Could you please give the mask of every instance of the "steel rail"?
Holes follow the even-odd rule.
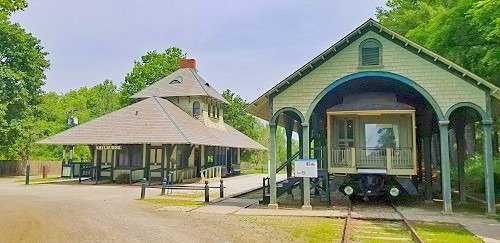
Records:
[[[349,242],[349,238],[351,227],[351,220],[352,220],[351,216],[352,206],[352,202],[349,200],[348,212],[346,217],[344,225],[342,238],[341,242],[344,243],[345,243]]]
[[[423,243],[424,242],[422,238],[418,235],[416,231],[412,226],[410,222],[404,216],[394,204],[395,203],[391,203],[392,208],[397,212],[403,221],[407,229],[410,230],[413,240],[419,243]]]

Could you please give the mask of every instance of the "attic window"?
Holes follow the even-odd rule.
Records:
[[[374,39],[367,39],[360,44],[360,66],[370,66],[381,65],[381,46],[380,42]]]
[[[173,80],[169,83],[171,84],[178,84],[182,82],[182,78],[183,77],[179,76],[177,77]]]

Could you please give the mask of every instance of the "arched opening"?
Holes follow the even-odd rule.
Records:
[[[454,190],[458,190],[458,198],[461,203],[467,202],[467,197],[472,195],[481,197],[488,199],[488,194],[492,194],[493,189],[490,181],[488,177],[500,177],[499,175],[489,175],[489,171],[494,172],[494,168],[487,168],[491,163],[491,156],[498,153],[498,136],[491,131],[491,122],[483,109],[474,104],[464,102],[457,104],[450,108],[446,115],[450,121],[449,127],[450,133],[450,144],[451,184]],[[489,213],[494,212],[494,201],[486,200],[489,204],[487,210]],[[490,164],[486,162],[490,157]],[[484,128],[490,127],[489,130]]]
[[[398,181],[398,188],[413,196],[419,194],[417,184],[424,184],[426,199],[430,200],[443,197],[441,190],[441,158],[439,121],[444,119],[442,112],[433,98],[422,88],[409,79],[393,74],[385,72],[361,72],[343,78],[334,82],[316,97],[306,116],[310,125],[310,134],[311,156],[325,161],[323,169],[333,175],[338,177],[345,175],[364,175],[373,176],[368,178],[374,185],[359,189],[365,192],[359,194],[368,196],[376,190],[386,186],[385,194],[389,189],[388,176]],[[340,188],[347,179],[332,183],[333,188]],[[373,174],[382,174],[387,177],[381,179]],[[412,180],[404,181],[403,176]],[[378,183],[387,183],[381,187]]]

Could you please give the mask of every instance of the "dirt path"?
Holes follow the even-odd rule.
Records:
[[[136,200],[139,192],[139,187],[113,186],[45,185],[25,186],[15,183],[13,179],[0,178],[0,242],[24,242],[111,241],[133,242],[149,240],[176,242],[268,242],[287,241],[286,237],[279,234],[270,229],[243,222],[233,215],[223,215],[179,212],[159,212],[155,210],[158,206]]]

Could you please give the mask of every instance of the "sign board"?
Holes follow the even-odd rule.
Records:
[[[99,150],[121,150],[122,148],[122,146],[118,145],[105,145],[101,146],[96,146],[96,149]]]
[[[298,177],[304,177],[317,178],[318,176],[318,161],[315,159],[299,159],[295,161],[295,176]]]

